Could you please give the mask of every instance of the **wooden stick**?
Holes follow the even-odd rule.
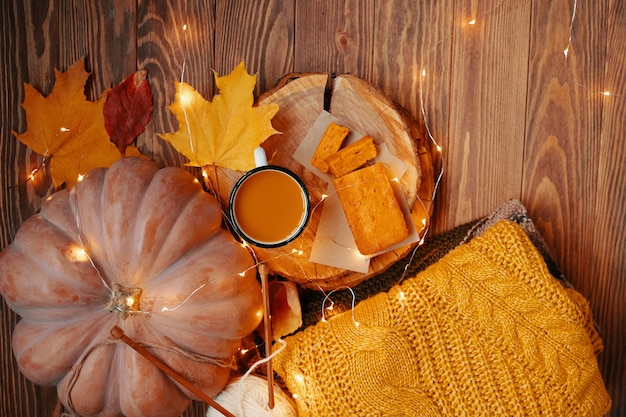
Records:
[[[262,289],[264,296],[263,300],[264,314],[264,328],[265,354],[266,358],[271,357],[271,348],[273,339],[271,323],[270,305],[268,280],[269,268],[266,263],[261,263],[258,265],[258,269],[261,279]],[[268,405],[269,409],[273,409],[275,404],[274,397],[274,378],[271,358],[266,361],[266,367],[268,390]]]
[[[111,335],[117,339],[119,339],[131,347],[147,359],[158,368],[164,372],[173,379],[192,392],[208,404],[227,417],[237,417],[231,413],[210,397],[174,370],[169,367],[163,362],[148,351],[134,340],[125,335],[123,329],[117,326],[114,326],[111,331]]]

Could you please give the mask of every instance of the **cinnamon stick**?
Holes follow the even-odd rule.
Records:
[[[235,415],[231,413],[209,396],[168,366],[138,343],[129,337],[125,335],[123,329],[117,326],[114,326],[111,331],[111,335],[115,338],[121,340],[142,355],[163,372],[192,392],[212,407],[227,417],[235,417]]]
[[[264,298],[263,297],[264,317],[264,327],[265,355],[267,359],[271,356],[271,348],[273,339],[271,323],[269,292],[268,278],[269,272],[269,267],[264,263],[259,263],[258,269],[261,280],[262,287]],[[274,396],[274,378],[271,358],[266,361],[266,367],[268,390],[268,405],[269,409],[273,409],[275,405]]]

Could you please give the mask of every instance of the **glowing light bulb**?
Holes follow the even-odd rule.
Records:
[[[426,71],[427,70],[423,69],[421,74],[423,78],[424,77],[426,76]]]
[[[568,57],[569,47],[568,47],[566,48],[565,48],[563,52],[566,59]]]
[[[437,145],[436,148],[438,152],[441,152],[442,151],[442,147],[439,145]]]
[[[476,24],[476,20],[474,19],[471,20],[467,23],[470,25],[474,25]]]
[[[89,260],[89,256],[84,248],[78,245],[71,245],[67,250],[65,254],[66,258],[67,259],[72,262],[85,262]]]
[[[612,95],[611,92],[607,91],[604,91],[602,94],[605,96],[610,96]]]
[[[132,308],[135,302],[135,300],[132,296],[128,296],[126,299],[126,303],[127,307]]]
[[[187,24],[183,24],[183,29],[185,32],[188,28]]]
[[[60,130],[62,132],[69,132],[70,130],[70,129],[65,127],[61,127]]]
[[[77,182],[80,182],[84,179],[84,175],[80,174],[77,177]]]

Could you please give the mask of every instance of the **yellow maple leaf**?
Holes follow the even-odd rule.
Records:
[[[56,188],[65,183],[68,188],[75,184],[79,175],[98,167],[108,167],[122,156],[110,139],[105,127],[103,113],[104,97],[94,102],[88,101],[84,93],[85,84],[90,74],[85,71],[82,59],[69,67],[66,72],[55,71],[55,84],[50,94],[46,98],[29,84],[24,84],[25,97],[22,105],[26,113],[27,131],[22,134],[13,131],[14,136],[34,151],[49,160],[51,177]],[[129,147],[126,155],[141,155],[137,149]]]
[[[270,104],[255,106],[253,92],[256,82],[256,76],[248,74],[242,61],[229,75],[219,77],[215,73],[215,81],[220,93],[214,96],[212,102],[207,101],[192,87],[185,83],[176,83],[176,100],[168,107],[176,117],[180,127],[176,132],[159,134],[159,136],[173,145],[175,149],[189,159],[188,165],[197,166],[216,165],[234,170],[247,171],[255,167],[253,150],[270,136],[279,132],[272,127],[271,120],[278,110],[278,104]]]

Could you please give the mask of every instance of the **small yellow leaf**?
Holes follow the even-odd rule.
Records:
[[[253,151],[271,135],[279,133],[272,127],[271,120],[278,110],[278,104],[254,105],[254,97],[253,93],[257,77],[248,74],[242,61],[229,75],[219,77],[215,73],[215,82],[221,93],[213,97],[213,102],[206,101],[193,87],[185,83],[176,83],[176,100],[168,107],[174,114],[179,124],[179,128],[177,132],[160,134],[159,136],[170,143],[181,153],[189,159],[188,165],[197,166],[216,165],[234,170],[247,171],[255,167]]]
[[[49,159],[51,177],[56,188],[65,183],[68,188],[75,184],[79,175],[98,167],[107,167],[120,158],[120,153],[110,140],[104,125],[103,108],[104,102],[103,98],[93,102],[87,100],[84,93],[85,84],[90,74],[84,70],[82,59],[71,66],[63,73],[55,70],[55,84],[50,94],[46,98],[30,85],[24,84],[25,96],[23,105],[26,115],[27,131],[22,134],[13,132],[16,138],[36,152]],[[140,155],[139,150],[128,148],[127,155]]]

